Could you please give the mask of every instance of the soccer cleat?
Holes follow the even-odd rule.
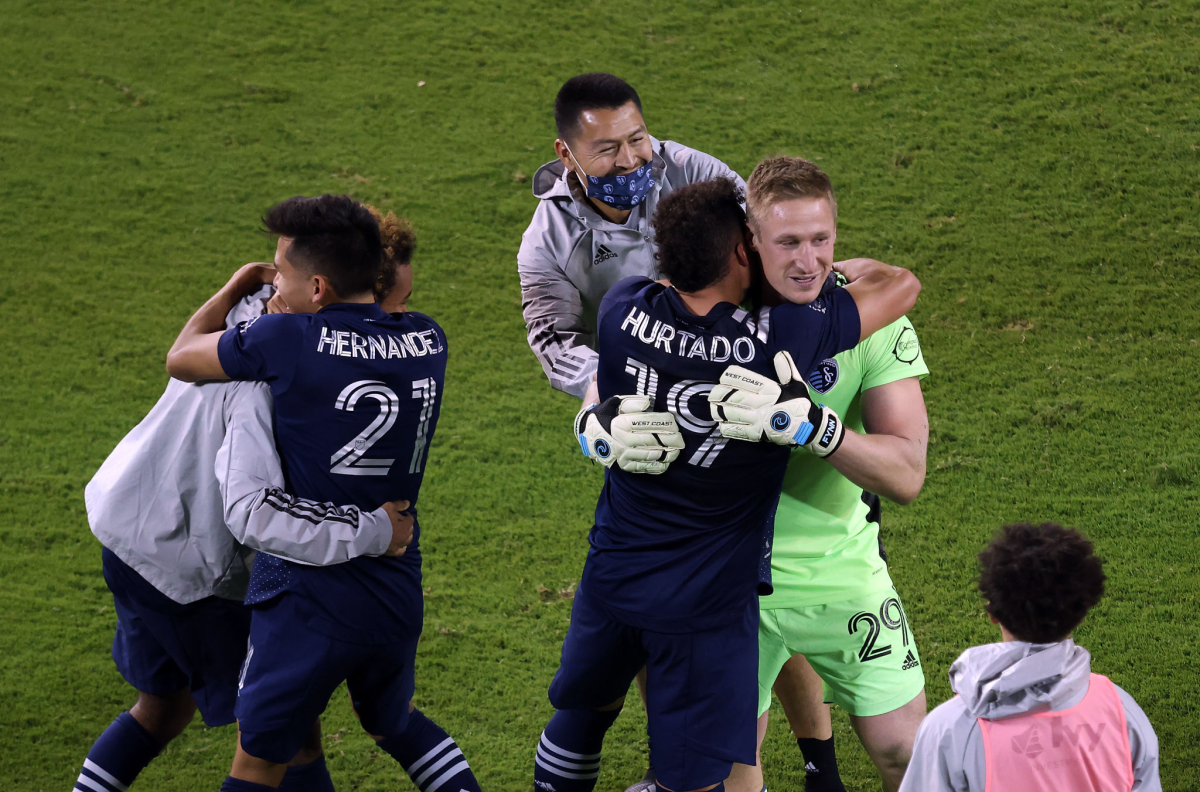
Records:
[[[637,782],[626,789],[625,792],[658,792],[656,775],[652,766],[649,766],[642,780]]]

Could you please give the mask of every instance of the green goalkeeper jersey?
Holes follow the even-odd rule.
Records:
[[[772,562],[773,595],[760,599],[761,608],[769,609],[832,603],[861,596],[893,585],[878,545],[879,522],[864,492],[825,461],[799,447],[791,455],[776,516]],[[847,428],[863,432],[861,394],[865,390],[910,377],[922,378],[928,374],[915,330],[906,317],[870,336],[851,350],[822,361],[807,378],[819,401],[838,413]]]

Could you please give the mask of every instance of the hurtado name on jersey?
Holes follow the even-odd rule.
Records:
[[[657,319],[652,320],[648,314],[636,307],[632,307],[620,326],[621,330],[628,333],[643,344],[681,357],[721,363],[733,359],[740,363],[749,363],[755,359],[756,348],[751,338],[740,336],[732,340],[722,335],[710,335],[706,337],[680,329]],[[673,351],[672,343],[676,344]]]
[[[352,331],[332,330],[326,327],[321,327],[321,333],[316,351],[342,357],[376,359],[419,357],[444,352],[444,347],[440,342],[435,331],[431,329],[398,335],[376,336],[364,336]]]

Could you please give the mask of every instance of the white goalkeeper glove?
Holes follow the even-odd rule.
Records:
[[[708,396],[712,417],[717,421],[723,437],[755,442],[764,440],[781,445],[801,445],[820,457],[827,457],[838,449],[844,436],[842,422],[834,411],[816,402],[789,353],[780,351],[773,359],[779,382],[737,366],[729,366]]]
[[[648,396],[613,396],[601,403],[581,410],[575,419],[574,428],[584,455],[608,468],[615,463],[624,471],[634,473],[662,474],[677,457],[686,444],[674,416],[667,412],[650,412],[651,400]]]

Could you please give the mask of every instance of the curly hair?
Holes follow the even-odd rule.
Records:
[[[1083,620],[1087,613],[1102,598],[1106,578],[1102,568],[1102,560],[1094,555],[1094,545],[1077,530],[1046,521],[1039,525],[1020,523],[1003,526],[990,543],[979,555],[981,569],[978,581],[979,591],[987,602],[986,610],[1017,639],[1033,643],[1051,643],[1065,639]]]
[[[383,251],[383,267],[373,290],[377,302],[383,302],[395,286],[398,267],[410,265],[416,248],[416,236],[411,222],[405,218],[398,217],[391,210],[384,216],[376,207],[364,203],[365,207],[378,223]]]
[[[656,257],[660,272],[677,290],[687,293],[699,291],[717,282],[727,274],[730,254],[745,240],[746,220],[741,204],[744,194],[730,178],[722,177],[687,185],[661,199],[651,221],[656,233]]]
[[[379,275],[382,262],[378,223],[362,204],[345,195],[324,194],[316,197],[294,197],[273,206],[262,219],[268,233],[293,239],[285,255],[291,264],[325,276],[339,297],[350,297],[371,290]]]
[[[777,156],[765,159],[758,164],[747,181],[747,203],[748,213],[752,221],[756,222],[762,218],[769,207],[782,201],[804,198],[825,198],[829,201],[835,221],[837,217],[837,204],[831,180],[815,163],[800,157]]]

